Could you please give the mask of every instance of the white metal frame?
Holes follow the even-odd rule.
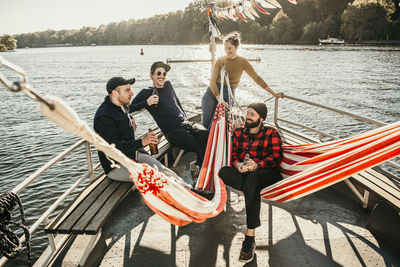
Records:
[[[88,171],[81,177],[69,188],[39,217],[29,229],[30,234],[34,233],[39,227],[42,223],[49,224],[49,217],[64,200],[85,180],[88,178],[93,181],[94,177],[94,173],[100,166],[100,162],[94,167],[92,161],[90,144],[84,140],[80,140],[52,159],[45,164],[13,189],[12,192],[18,194],[36,180],[45,172],[57,163],[73,152],[79,148],[83,145],[85,145],[86,156],[88,164]],[[59,250],[64,244],[69,237],[68,234],[56,243],[55,239],[53,234],[48,234],[49,242],[50,246],[52,250],[52,254],[47,258],[45,263],[43,263],[44,265],[51,260],[54,255],[58,253]],[[0,266],[3,266],[8,260],[4,255],[0,260]],[[25,242],[25,236],[23,235],[20,239],[21,243]]]

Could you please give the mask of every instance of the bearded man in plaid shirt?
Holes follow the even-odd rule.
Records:
[[[237,128],[232,137],[232,167],[228,166],[224,167],[219,171],[219,175],[226,185],[230,186],[236,189],[244,192],[246,212],[247,228],[239,257],[239,261],[244,262],[249,262],[254,258],[255,244],[255,229],[260,226],[260,208],[261,202],[260,191],[264,188],[282,179],[279,168],[282,157],[282,141],[277,130],[271,127],[266,127],[263,123],[267,115],[267,106],[263,103],[253,103],[248,106],[244,128]]]

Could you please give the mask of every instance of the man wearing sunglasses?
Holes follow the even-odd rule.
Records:
[[[194,124],[189,121],[176,94],[174,89],[169,81],[166,81],[166,77],[171,67],[160,60],[152,64],[150,70],[150,78],[153,84],[151,87],[141,90],[133,100],[130,107],[132,112],[146,108],[158,125],[169,142],[173,145],[186,151],[191,151],[197,153],[196,165],[201,166],[204,156],[208,136],[208,132],[201,124]]]
[[[157,167],[162,172],[173,177],[178,177],[174,172],[167,168],[145,151],[142,147],[152,143],[158,143],[158,138],[154,132],[148,133],[141,139],[135,139],[136,123],[129,113],[129,107],[133,94],[131,86],[135,82],[134,78],[130,79],[126,79],[122,77],[113,77],[107,83],[106,87],[108,95],[106,96],[104,101],[100,106],[97,111],[94,118],[94,128],[96,132],[108,142],[114,145],[128,157],[142,163],[146,163],[153,167]],[[112,168],[110,162],[103,152],[99,151],[98,153],[101,164],[108,177],[115,180],[124,181],[131,181],[128,170],[123,165],[118,168]]]

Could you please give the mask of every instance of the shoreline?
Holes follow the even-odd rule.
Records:
[[[43,48],[55,48],[78,47],[86,47],[109,46],[155,46],[165,45],[176,46],[180,46],[184,45],[189,46],[204,45],[208,45],[208,43],[198,43],[196,44],[122,44],[114,45],[116,44],[82,45],[70,45],[72,44],[64,45],[54,45],[35,47],[25,47],[17,48],[13,50],[3,51],[4,52],[14,52],[19,49]],[[347,42],[343,44],[325,44],[320,46],[328,46],[328,47],[333,46],[400,46],[400,40],[394,40],[390,41],[373,41],[351,42]],[[314,45],[319,46],[321,45],[318,43],[294,42],[296,43],[262,43],[264,44],[256,43],[242,43],[245,45]]]

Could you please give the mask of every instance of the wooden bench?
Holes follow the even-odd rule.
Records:
[[[84,234],[92,236],[79,264],[83,266],[97,241],[101,233],[101,229],[107,220],[118,205],[133,188],[134,190],[134,184],[130,182],[123,182],[109,179],[104,173],[95,179],[59,214],[45,227],[46,234],[58,234],[79,235]],[[155,132],[159,138],[159,153],[153,156],[159,161],[164,157],[168,162],[167,153],[171,146],[159,130]],[[149,152],[149,146],[143,148]]]
[[[100,235],[101,229],[105,223],[117,206],[134,187],[134,184],[129,182],[122,182],[109,179],[104,173],[88,185],[68,206],[45,227],[46,234],[60,234],[77,235],[81,234],[92,235],[88,245],[81,259],[80,266],[83,266]]]
[[[369,203],[370,197],[370,192],[373,192],[376,197],[385,201],[396,210],[400,211],[400,186],[392,181],[397,178],[378,166],[375,167],[367,169],[353,175],[344,181],[362,203],[364,208],[371,208],[376,203]],[[297,144],[318,142],[318,140],[305,136],[302,134],[292,130],[287,129],[283,127],[279,127],[280,132],[284,143],[291,145],[295,145]]]

